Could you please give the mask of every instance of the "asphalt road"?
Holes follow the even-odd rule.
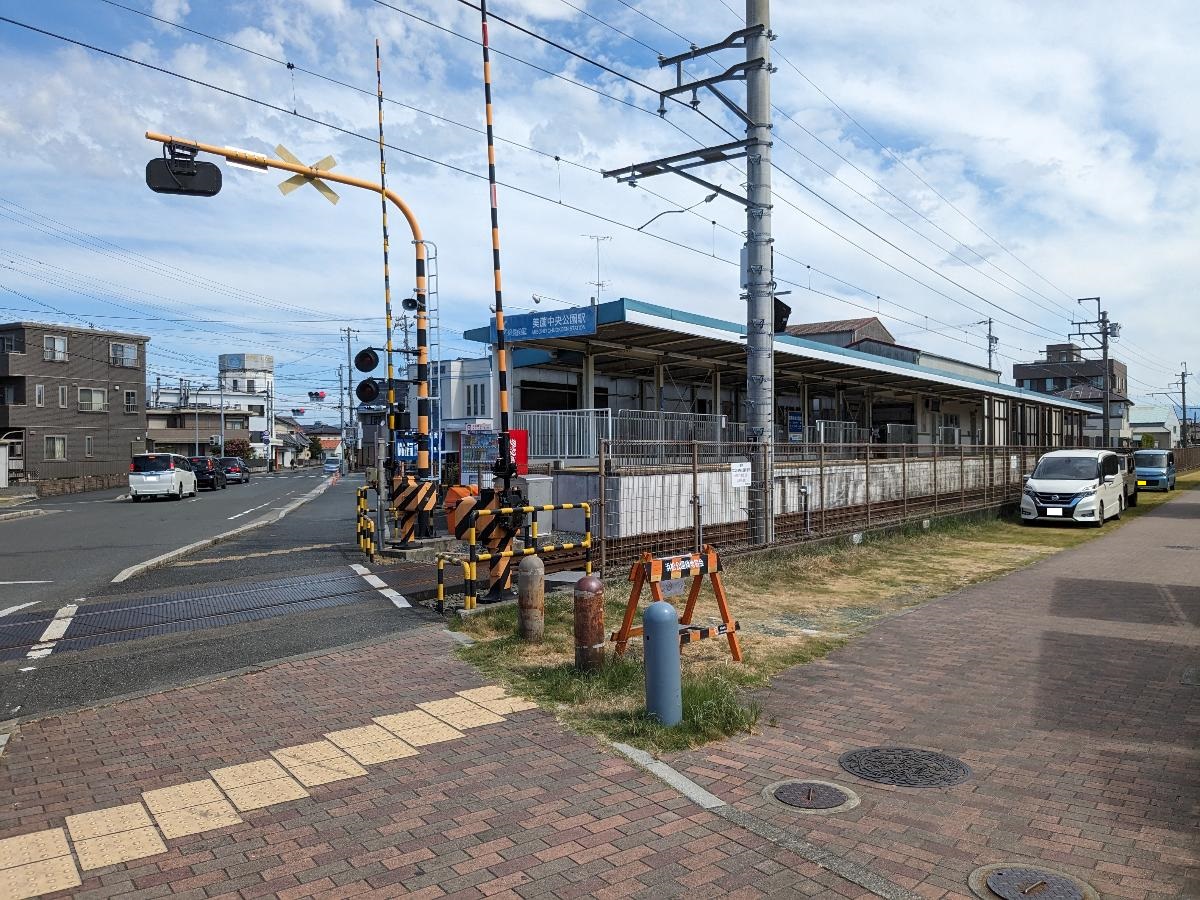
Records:
[[[328,478],[317,470],[251,476],[249,484],[233,484],[221,491],[202,490],[197,498],[180,501],[157,500],[135,504],[121,498],[127,491],[120,489],[50,498],[18,508],[46,510],[47,515],[0,520],[0,622],[18,606],[34,610],[61,606],[105,588],[124,569],[178,548],[228,531],[280,508],[315,488]]]
[[[339,481],[279,521],[246,532],[118,583],[98,582],[90,591],[73,593],[62,607],[47,600],[0,617],[0,719],[32,716],[91,704],[122,695],[172,687],[195,679],[270,662],[285,657],[371,640],[441,620],[423,607],[398,605],[364,577],[364,559],[354,543],[354,492],[362,477],[353,476]],[[220,511],[239,486],[202,498],[193,508],[206,504],[221,531],[296,499],[323,482],[284,474],[277,479],[267,479],[259,496]],[[430,566],[372,566],[373,573],[401,593],[434,580]],[[162,506],[164,515],[188,507],[188,502],[132,505],[94,497],[86,509],[127,515]],[[228,522],[239,510],[265,503],[264,509]],[[162,544],[137,557],[139,561],[172,548]],[[61,518],[66,513],[27,520],[40,523]],[[103,572],[119,571],[116,561]]]

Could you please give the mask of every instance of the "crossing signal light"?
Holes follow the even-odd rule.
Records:
[[[187,195],[211,197],[220,192],[222,185],[222,172],[216,164],[190,159],[171,159],[158,157],[148,162],[146,168],[146,184],[153,191],[158,193]]]
[[[369,372],[373,371],[378,367],[380,360],[378,353],[372,348],[368,347],[361,350],[354,356],[354,365],[357,370],[361,372]]]
[[[386,395],[386,383],[384,379],[370,378],[359,383],[355,390],[355,394],[359,401],[367,405],[379,403]]]

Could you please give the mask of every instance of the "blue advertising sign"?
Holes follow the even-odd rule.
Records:
[[[396,460],[413,463],[417,461],[418,450],[417,445],[417,435],[412,433],[400,433],[396,439]],[[431,435],[430,442],[430,452],[431,458],[437,458],[440,453],[439,443],[435,436]]]
[[[789,441],[794,442],[802,442],[804,437],[804,413],[801,411],[788,411],[788,429]]]
[[[597,328],[596,309],[592,306],[510,316],[506,317],[506,342],[528,341],[543,338],[562,338],[595,334]],[[490,327],[492,342],[496,341],[496,330],[494,317]]]

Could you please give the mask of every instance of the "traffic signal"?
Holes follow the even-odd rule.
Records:
[[[322,390],[320,391],[309,391],[308,394],[309,401],[318,402],[323,401],[326,396],[326,392]]]
[[[222,172],[216,164],[185,158],[170,159],[159,157],[148,162],[146,168],[146,184],[153,191],[159,193],[189,195],[211,197],[220,192],[222,185]]]
[[[290,413],[294,416],[300,416],[304,415],[306,411],[305,408],[292,408]]]

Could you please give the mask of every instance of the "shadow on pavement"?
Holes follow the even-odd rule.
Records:
[[[1051,608],[1053,615],[1153,625],[1200,625],[1200,588],[1183,585],[1163,585],[1138,582],[1121,582],[1102,579],[1058,578],[1055,583]]]

